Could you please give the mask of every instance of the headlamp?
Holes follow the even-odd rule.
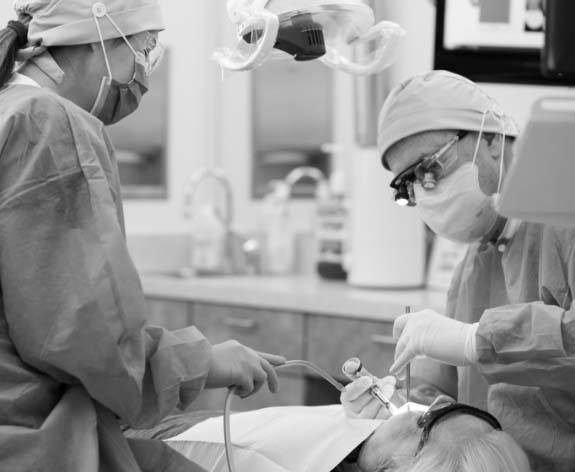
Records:
[[[318,59],[326,54],[326,46],[322,24],[314,21],[312,14],[302,14],[292,17],[287,21],[280,24],[278,35],[275,43],[274,48],[285,52],[290,55],[297,61],[306,61]],[[257,42],[264,33],[260,30],[243,35],[243,40],[250,44]]]

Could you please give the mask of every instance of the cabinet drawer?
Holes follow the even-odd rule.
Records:
[[[234,339],[251,348],[259,351],[282,355],[289,359],[301,359],[304,353],[303,340],[304,328],[303,315],[295,313],[262,310],[214,305],[196,304],[194,308],[194,323],[212,344]]]
[[[370,372],[380,377],[388,375],[389,369],[393,363],[395,346],[393,339],[393,324],[388,322],[376,322],[357,320],[349,320],[325,317],[311,316],[308,321],[308,359],[329,372],[337,378],[344,378],[341,369],[344,362],[351,357],[358,357]]]
[[[147,320],[149,324],[162,327],[171,330],[176,330],[184,328],[190,325],[191,321],[189,317],[188,306],[187,302],[181,302],[169,300],[153,299],[147,299]]]
[[[279,391],[275,394],[270,393],[267,385],[263,386],[259,392],[246,399],[241,399],[235,396],[232,402],[232,410],[238,412],[247,411],[276,406],[302,406],[305,402],[305,379],[296,377],[286,376],[280,376],[279,381]],[[220,389],[218,390],[204,390],[192,405],[190,409],[194,411],[223,411],[227,389]]]

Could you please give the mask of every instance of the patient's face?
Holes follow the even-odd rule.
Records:
[[[422,416],[422,412],[409,412],[393,417],[382,423],[372,436],[365,442],[359,457],[359,466],[363,472],[391,472],[409,463],[415,456],[420,439],[422,431],[417,425],[417,421]],[[452,443],[469,439],[490,432],[493,428],[483,420],[467,414],[449,416],[437,423],[432,430],[430,442],[436,441],[441,442],[446,441]],[[439,407],[443,404],[439,401],[430,408]]]
[[[421,431],[417,426],[417,421],[422,414],[419,412],[409,412],[392,417],[383,423],[365,443],[361,451],[359,461],[359,465],[362,471],[369,472],[392,471],[402,464],[401,459],[407,460],[414,457],[420,439]]]

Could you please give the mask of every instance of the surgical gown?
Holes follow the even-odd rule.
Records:
[[[575,472],[575,345],[573,341],[575,314],[573,295],[575,288],[575,230],[527,223],[522,223],[509,246],[501,254],[493,245],[475,244],[470,247],[464,260],[456,272],[448,297],[448,315],[464,322],[479,322],[477,340],[480,359],[477,367],[458,368],[458,401],[489,409],[500,421],[504,429],[520,443],[528,455],[534,472]]]
[[[177,408],[186,408],[204,387],[212,347],[194,327],[172,333],[145,323],[146,305],[139,279],[126,248],[118,173],[113,150],[101,122],[68,101],[45,89],[13,84],[0,91],[0,470],[35,472],[188,472],[202,470],[159,442],[124,438],[122,425],[138,428],[152,427]]]

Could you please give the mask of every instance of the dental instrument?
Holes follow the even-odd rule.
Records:
[[[353,381],[363,377],[370,377],[373,381],[373,385],[370,389],[370,394],[384,405],[390,412],[393,415],[397,414],[398,409],[384,394],[381,389],[377,384],[378,378],[369,372],[363,365],[360,359],[356,358],[351,358],[343,364],[342,371],[349,379]]]
[[[411,379],[411,365],[409,362],[406,367],[406,378],[405,382],[406,394],[406,401],[408,406],[407,408],[409,412],[410,410],[410,401]],[[408,306],[405,309],[405,313],[407,314],[411,313],[411,308],[412,307]]]

